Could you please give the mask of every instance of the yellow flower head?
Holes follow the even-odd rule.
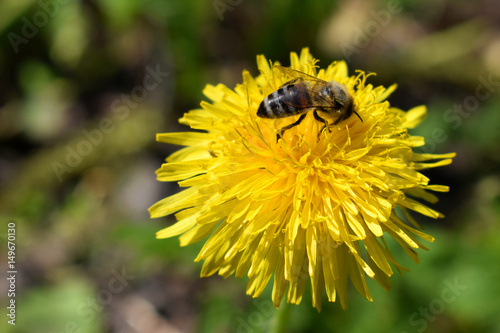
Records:
[[[202,131],[158,134],[157,141],[186,146],[170,156],[157,172],[159,181],[176,181],[186,189],[160,201],[150,208],[151,217],[160,217],[175,213],[177,223],[158,232],[157,238],[179,236],[182,247],[208,237],[196,260],[204,260],[201,276],[209,276],[217,272],[224,277],[249,275],[247,294],[258,297],[274,274],[273,303],[277,308],[286,292],[288,302],[300,304],[307,281],[311,281],[312,305],[320,310],[323,289],[332,303],[338,297],[343,307],[347,306],[347,282],[349,277],[357,290],[368,300],[372,300],[364,276],[375,279],[384,289],[389,290],[393,266],[399,271],[406,269],[395,261],[383,237],[393,237],[414,261],[418,262],[416,249],[425,248],[415,236],[433,242],[432,237],[418,230],[420,225],[409,215],[411,210],[436,219],[443,216],[421,203],[419,199],[433,203],[438,199],[428,191],[448,192],[448,186],[429,185],[429,179],[420,173],[421,169],[450,164],[455,154],[417,154],[411,148],[424,145],[424,138],[409,135],[406,129],[415,127],[425,116],[427,110],[422,105],[405,112],[393,107],[385,100],[395,87],[375,87],[365,82],[368,75],[361,71],[355,76],[349,76],[345,62],[336,62],[319,71],[307,48],[299,55],[291,53],[291,68],[326,81],[334,80],[346,86],[353,99],[359,118],[353,113],[349,118],[327,129],[309,112],[300,124],[286,131],[280,140],[275,140],[279,130],[297,120],[298,116],[270,119],[257,117],[257,110],[263,99],[291,79],[262,56],[257,57],[260,75],[255,78],[243,71],[243,83],[232,90],[221,84],[204,88],[204,93],[212,102],[201,102],[202,108],[190,111],[179,122]],[[322,117],[332,125],[334,119],[323,113]],[[396,206],[405,217],[395,213]],[[401,219],[407,219],[414,227],[410,226]],[[421,163],[430,159],[438,162]]]

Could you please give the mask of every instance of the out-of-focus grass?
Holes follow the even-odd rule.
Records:
[[[270,287],[255,301],[244,295],[246,279],[199,278],[201,263],[192,263],[202,244],[180,249],[177,239],[155,240],[154,232],[174,222],[172,218],[150,221],[146,209],[157,200],[179,190],[176,184],[156,183],[154,171],[176,147],[154,143],[155,132],[187,131],[175,120],[190,109],[198,107],[205,84],[226,83],[230,88],[240,81],[244,67],[256,75],[255,54],[263,54],[286,65],[289,53],[308,45],[323,67],[335,59],[347,58],[351,73],[357,68],[376,72],[373,83],[400,86],[389,99],[393,105],[406,109],[421,104],[428,105],[428,119],[412,132],[427,137],[428,148],[437,152],[457,151],[453,165],[427,172],[433,183],[450,185],[451,191],[442,195],[435,208],[446,213],[447,219],[435,221],[420,220],[437,241],[428,245],[430,252],[420,252],[421,264],[414,264],[395,246],[395,253],[412,271],[392,278],[393,288],[388,294],[369,280],[374,303],[366,302],[353,289],[348,310],[325,301],[321,315],[310,306],[310,296],[307,292],[301,305],[291,307],[290,332],[500,332],[498,321],[500,222],[500,131],[500,76],[498,25],[500,15],[495,2],[401,1],[402,10],[369,35],[362,47],[355,43],[361,33],[378,22],[376,16],[389,7],[385,1],[332,2],[328,1],[221,2],[226,10],[218,13],[213,2],[183,1],[70,1],[45,10],[41,1],[3,1],[0,5],[0,219],[17,223],[17,293],[18,315],[15,328],[0,320],[1,331],[26,332],[63,332],[78,329],[82,332],[233,332],[239,329],[267,333],[275,310],[269,309]],[[458,121],[448,122],[445,113],[477,93],[481,78],[492,78],[491,94]],[[169,73],[139,101],[126,101],[144,82],[150,68]],[[26,24],[46,12],[47,19],[27,41],[12,46],[12,33],[22,37]],[[445,288],[456,280],[465,288],[452,300]],[[343,54],[342,41],[359,50],[352,54]],[[106,133],[101,130],[101,122],[108,118],[113,129]],[[129,278],[114,286],[117,272],[123,272]],[[7,294],[2,284],[1,299]],[[70,152],[79,150],[79,158]]]

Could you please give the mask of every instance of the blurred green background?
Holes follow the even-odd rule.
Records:
[[[442,221],[419,220],[437,241],[428,245],[430,252],[419,251],[422,262],[415,265],[395,246],[395,256],[412,271],[392,278],[393,288],[389,294],[369,281],[375,302],[367,302],[352,287],[348,311],[325,300],[321,314],[312,308],[309,291],[300,306],[291,306],[289,332],[500,332],[500,82],[500,9],[496,0],[468,1],[432,0],[414,1],[278,1],[220,0],[200,1],[120,0],[11,0],[0,2],[0,163],[1,273],[0,295],[2,310],[0,332],[268,332],[274,311],[269,305],[270,288],[257,300],[245,295],[246,279],[199,278],[201,264],[192,262],[202,245],[179,248],[177,239],[155,240],[155,232],[172,223],[172,218],[150,220],[146,209],[154,202],[177,191],[177,185],[156,182],[154,170],[179,147],[155,143],[155,132],[188,131],[176,122],[183,113],[199,106],[205,84],[223,83],[232,88],[240,81],[243,68],[256,75],[255,55],[260,54],[289,65],[289,53],[308,46],[322,67],[337,59],[346,59],[352,75],[357,68],[378,73],[370,82],[387,86],[396,81],[398,88],[389,99],[391,104],[406,110],[420,104],[428,105],[428,119],[412,133],[426,136],[428,144],[422,151],[442,153],[453,151],[458,153],[453,165],[426,172],[433,183],[452,187],[433,208],[447,215]],[[16,326],[6,324],[7,223],[16,222],[17,308]]]

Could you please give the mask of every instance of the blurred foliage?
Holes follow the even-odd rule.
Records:
[[[176,147],[154,143],[155,133],[188,130],[176,122],[183,113],[200,105],[204,84],[224,83],[231,88],[240,81],[243,68],[256,74],[255,55],[261,54],[287,65],[289,53],[308,45],[322,67],[337,59],[346,59],[352,74],[357,67],[378,73],[370,82],[387,86],[395,82],[400,86],[389,101],[403,110],[423,103],[429,107],[428,119],[412,132],[426,137],[426,151],[459,153],[453,165],[427,172],[433,183],[450,185],[452,192],[443,194],[435,207],[448,217],[439,221],[420,220],[436,239],[423,254],[418,265],[407,260],[401,250],[394,246],[395,255],[412,271],[392,278],[393,288],[388,294],[369,280],[374,299],[371,304],[352,291],[349,309],[344,312],[337,303],[326,304],[319,315],[311,306],[307,293],[301,305],[290,307],[289,332],[499,332],[500,192],[500,10],[495,0],[471,1],[296,1],[94,0],[9,0],[0,2],[0,220],[17,224],[17,326],[7,325],[5,313],[0,324],[1,332],[166,332],[268,332],[275,310],[269,307],[271,285],[258,300],[245,296],[245,279],[198,278],[201,264],[192,262],[202,245],[179,248],[177,239],[155,240],[155,231],[173,222],[172,218],[150,221],[146,209],[154,202],[179,190],[176,184],[156,183],[154,171]],[[456,281],[463,287],[452,301],[446,288]],[[490,95],[470,105],[479,90]],[[4,250],[0,261],[4,264],[6,231],[0,231]],[[118,273],[128,277],[115,286]],[[0,300],[8,294],[2,283]]]

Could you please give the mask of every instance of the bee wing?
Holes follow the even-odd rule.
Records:
[[[274,66],[281,72],[291,78],[295,78],[299,77],[304,80],[307,81],[312,81],[324,83],[327,82],[323,80],[305,73],[291,68],[278,65]]]
[[[330,108],[338,109],[340,106],[333,100],[324,97],[318,92],[317,85],[311,85],[309,81],[304,80],[300,78],[296,78],[298,79],[293,79],[295,87],[294,92],[294,98],[287,97],[282,99],[283,103],[298,110],[303,110],[305,113],[307,110],[320,108],[321,109],[332,109]]]
[[[333,108],[337,109],[341,107],[336,100],[331,100],[324,97],[317,91],[317,88],[324,84],[328,84],[328,82],[318,78],[297,70],[287,67],[276,65],[275,67],[281,72],[286,75],[293,79],[287,82],[283,86],[290,84],[292,82],[301,82],[305,83],[308,93],[315,96],[313,100],[320,103],[313,103],[319,105],[311,105],[310,108],[320,107]],[[291,106],[298,107],[295,105],[291,105],[290,103],[286,103]],[[315,82],[312,84],[310,83]]]
[[[313,89],[310,89],[309,92],[312,95],[314,95],[313,100],[315,101],[314,105],[311,105],[311,108],[320,108],[335,109],[339,109],[343,106],[335,99],[331,100],[333,99],[326,98],[323,96],[317,91]]]

